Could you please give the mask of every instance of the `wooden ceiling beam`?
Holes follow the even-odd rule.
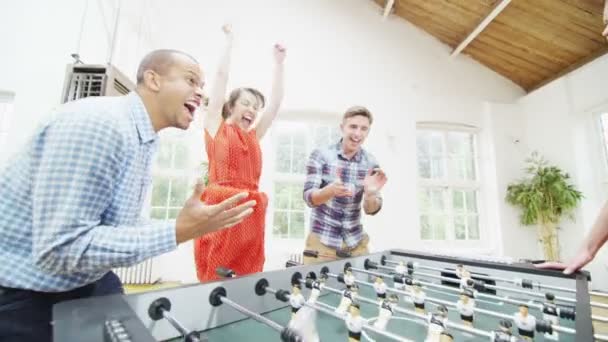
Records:
[[[496,3],[494,7],[491,11],[473,30],[453,51],[451,55],[452,57],[456,56],[470,44],[500,13],[512,0],[502,0]]]

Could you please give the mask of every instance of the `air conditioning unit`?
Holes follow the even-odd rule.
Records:
[[[127,94],[135,88],[134,83],[118,69],[114,66],[110,65],[82,64],[70,64],[67,67],[63,93],[61,102],[63,103],[91,96],[118,96]]]

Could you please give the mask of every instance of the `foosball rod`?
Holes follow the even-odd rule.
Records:
[[[152,302],[148,310],[148,315],[152,320],[157,321],[163,318],[167,320],[184,338],[184,342],[200,342],[200,334],[196,331],[189,331],[176,319],[170,314],[171,307],[171,303],[167,297],[161,297]]]
[[[267,292],[275,295],[278,300],[285,301],[289,301],[291,295],[288,291],[284,290],[276,290],[269,286],[267,281],[265,279],[261,279],[256,285],[256,293],[259,295],[263,295]],[[384,336],[390,339],[401,342],[413,342],[395,334],[377,329],[373,327],[366,323],[362,327],[368,330]],[[313,309],[324,313],[344,321],[344,317],[334,312],[320,306],[316,305],[306,302],[304,302],[303,305]],[[304,282],[301,278],[299,282],[305,284],[305,280]]]
[[[595,291],[589,291],[590,295],[592,295],[602,297],[608,298],[608,293],[599,292]]]
[[[499,281],[521,286],[521,284],[518,280],[514,279],[509,279],[496,276],[488,276],[477,274],[474,276],[479,279],[488,280]],[[529,281],[532,286],[536,286],[542,288],[562,291],[565,292],[576,293],[577,290],[568,288],[542,284],[539,282],[535,282]],[[417,268],[437,271],[452,274],[457,275],[457,272],[445,269],[435,267],[420,265],[416,262],[413,263],[414,269]],[[399,262],[382,258],[381,264],[398,265]],[[394,270],[394,267],[389,269]]]
[[[301,341],[298,335],[290,329],[279,324],[250,310],[231,300],[226,297],[226,290],[222,287],[218,287],[211,292],[210,299],[210,303],[214,306],[218,306],[222,304],[226,304],[237,311],[261,323],[266,325],[280,333],[282,341],[291,342]]]
[[[473,310],[475,312],[502,319],[513,320],[513,316],[496,312],[494,312],[476,307],[474,307]],[[426,300],[436,305],[440,305],[442,304],[452,308],[456,308],[456,305],[454,303],[440,299],[431,297],[426,297]],[[556,325],[552,325],[552,329],[556,331],[565,333],[570,334],[575,334],[575,330],[569,328]],[[411,298],[411,295],[407,292],[391,288],[387,288],[387,292],[390,292],[405,295]],[[371,283],[358,280],[355,280],[355,283],[370,287],[374,287]],[[339,276],[328,272],[329,273],[324,273],[329,277],[335,278],[339,280]]]
[[[491,333],[481,330],[464,326],[465,325],[456,324],[448,321],[446,325],[452,328],[470,333],[481,336],[487,337],[491,337]],[[417,313],[413,311],[398,307],[395,307],[394,311],[422,319],[426,322],[427,317],[425,315]],[[356,295],[356,299],[362,302],[377,306],[378,302],[359,295]],[[323,286],[323,289],[327,290],[330,292],[341,295],[343,293],[339,290],[327,286]]]
[[[542,298],[546,297],[542,293],[538,293],[529,291],[522,290],[487,284],[484,283],[484,287],[495,290],[500,290],[505,292],[509,292],[517,294],[526,294],[530,296]],[[427,273],[418,272],[414,272],[414,274],[427,277],[434,278],[453,283],[460,283],[459,280],[447,277],[439,276]],[[576,299],[559,296],[555,296],[555,299],[564,302],[572,303],[576,303]],[[608,309],[608,304],[590,301],[590,306],[606,309]]]
[[[535,292],[518,289],[514,289],[506,287],[494,285],[486,284],[484,282],[484,287],[495,290],[501,290],[507,292],[515,293],[519,294],[523,293],[532,296],[544,298],[544,294]],[[438,279],[448,282],[460,284],[460,279],[457,279],[449,277],[440,276],[428,273],[420,272],[413,271],[412,274],[416,274],[422,276]],[[575,303],[576,301],[575,299],[567,298],[568,297],[555,296],[556,299],[564,302]],[[394,268],[384,266],[380,265],[375,265],[374,268],[391,271],[394,272]]]

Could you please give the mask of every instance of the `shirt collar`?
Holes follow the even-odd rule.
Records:
[[[346,160],[350,159],[345,156],[342,145],[342,140],[344,139],[340,139],[337,144],[334,145],[335,150],[337,151],[337,155],[342,158]],[[361,147],[351,159],[356,162],[361,162],[362,158],[363,150]]]
[[[158,139],[158,135],[155,131],[150,118],[149,114],[146,109],[140,96],[134,91],[127,95],[129,103],[131,110],[131,114],[136,126],[138,133],[139,138],[141,143],[147,143]]]

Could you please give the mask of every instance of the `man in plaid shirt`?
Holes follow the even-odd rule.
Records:
[[[367,254],[369,238],[364,232],[360,221],[362,208],[367,215],[374,215],[379,212],[382,206],[380,191],[388,179],[372,155],[361,147],[369,132],[373,119],[369,109],[357,106],[348,109],[344,115],[341,125],[342,139],[338,143],[313,151],[307,164],[307,176],[303,193],[304,199],[308,206],[312,208],[311,219],[311,232],[307,237],[305,250],[317,252],[317,258],[304,255],[304,264],[334,260],[338,251],[347,252],[354,256]]]
[[[68,103],[60,107],[53,119],[42,125],[22,151],[0,171],[0,301],[0,341],[52,341],[52,305],[67,300],[122,292],[120,281],[110,269],[134,265],[146,259],[175,249],[177,244],[238,223],[252,213],[254,201],[234,206],[248,196],[244,192],[216,205],[206,205],[199,200],[203,186],[197,187],[178,215],[175,222],[144,222],[139,217],[151,177],[149,168],[158,144],[158,131],[170,127],[187,130],[202,99],[202,72],[197,62],[187,54],[171,50],[156,50],[143,58],[137,73],[137,90],[125,96],[115,97],[92,97]]]

